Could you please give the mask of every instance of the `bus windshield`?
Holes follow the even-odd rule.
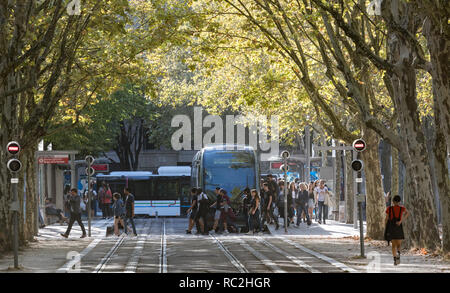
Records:
[[[231,197],[231,194],[242,191],[246,187],[255,188],[256,176],[256,163],[254,153],[249,151],[220,151],[212,150],[204,153],[203,163],[204,173],[205,191],[210,194],[218,187],[225,189]]]

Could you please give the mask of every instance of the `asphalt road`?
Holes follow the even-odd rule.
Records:
[[[98,225],[100,233],[96,234],[91,243],[71,260],[66,260],[56,272],[109,273],[113,272],[144,273],[279,273],[324,273],[355,272],[354,270],[335,260],[304,247],[292,240],[277,236],[266,235],[254,236],[239,234],[225,234],[205,235],[185,234],[188,219],[180,218],[151,218],[147,219],[135,219],[138,236],[109,236],[101,235],[101,231],[105,230],[107,222]]]

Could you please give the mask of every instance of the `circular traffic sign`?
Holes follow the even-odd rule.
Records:
[[[358,139],[354,141],[352,145],[355,150],[359,152],[361,152],[365,150],[366,146],[366,144],[364,140],[362,139]]]
[[[352,160],[351,166],[354,171],[358,172],[362,171],[362,170],[364,166],[363,162],[360,160],[354,160],[353,162]]]
[[[284,150],[281,154],[281,157],[284,159],[288,159],[290,157],[290,153],[289,152],[285,150],[285,152]]]
[[[12,141],[7,144],[7,152],[12,155],[17,155],[20,151],[20,147],[19,143],[15,141]]]
[[[22,167],[22,163],[17,159],[10,159],[7,163],[7,168],[12,172],[16,172],[20,171],[21,167]]]
[[[93,156],[89,155],[85,157],[85,160],[87,164],[91,165],[93,164],[95,160]]]
[[[95,174],[95,170],[91,167],[89,168],[87,168],[85,169],[86,175],[91,176],[93,176]]]

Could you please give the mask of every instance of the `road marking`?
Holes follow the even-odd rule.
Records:
[[[99,238],[95,239],[80,253],[80,257],[76,259],[71,260],[66,263],[60,268],[56,271],[59,272],[66,273],[79,262],[81,262],[81,259],[87,254],[94,248],[95,248],[97,244],[103,240],[103,238]]]
[[[351,268],[344,264],[336,260],[326,256],[322,254],[309,249],[299,244],[294,242],[291,240],[282,238],[278,236],[274,236],[274,237],[283,241],[288,244],[292,245],[301,250],[318,258],[323,260],[340,269],[344,271],[354,273],[358,273],[358,271],[352,268]]]
[[[238,238],[239,241],[241,245],[249,251],[257,258],[267,267],[268,267],[275,273],[288,273],[279,267],[272,261],[268,258],[259,252],[254,249],[242,239]]]
[[[126,267],[124,272],[127,273],[135,273],[137,269],[137,266],[143,250],[145,242],[150,239],[150,234],[151,228],[153,221],[149,220],[145,225],[142,231],[148,228],[146,232],[148,233],[145,236],[141,235],[137,238],[139,239],[137,242],[136,246],[132,255]],[[150,222],[150,225],[147,224]]]
[[[241,273],[249,273],[249,272],[241,262],[224,246],[221,241],[214,236],[215,235],[210,235],[215,241],[218,246],[223,252],[225,255],[230,261],[238,270]]]
[[[66,273],[79,262],[81,262],[81,259],[86,255],[94,248],[96,247],[98,243],[105,239],[105,235],[104,237],[95,239],[80,253],[79,258],[76,258],[65,263],[62,267],[57,270],[57,272],[62,273]],[[108,224],[107,220],[106,222],[99,225],[99,228]]]
[[[102,259],[98,265],[96,267],[92,273],[101,273],[104,268],[111,258],[112,256],[118,249],[125,239],[125,237],[124,236],[120,236],[118,240],[117,240],[115,244],[110,250]]]
[[[167,263],[166,248],[166,244],[165,225],[165,219],[163,219],[163,228],[161,232],[161,243],[160,262],[160,273],[167,273]]]
[[[278,253],[284,256],[296,264],[300,267],[312,273],[321,273],[321,272],[315,269],[298,258],[298,257],[291,255],[285,251],[280,249],[262,238],[254,237],[256,241],[260,242],[269,247]]]

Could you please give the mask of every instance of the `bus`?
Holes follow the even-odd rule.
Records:
[[[238,210],[236,205],[240,200],[243,191],[246,187],[260,191],[259,176],[260,171],[258,158],[256,153],[251,146],[239,145],[214,145],[208,146],[197,152],[193,159],[191,173],[191,186],[202,188],[212,202],[216,199],[215,190],[217,186],[226,190],[231,200],[233,209]]]
[[[100,187],[102,182],[109,184],[112,192],[117,192],[123,195],[123,191],[124,187],[128,187],[130,191],[135,197],[135,215],[160,216],[178,216],[185,215],[186,211],[189,207],[190,185],[190,171],[184,167],[177,172],[173,169],[168,173],[161,169],[163,174],[153,174],[152,172],[132,171],[120,171],[112,172],[108,175],[98,174],[97,177],[98,187]]]

